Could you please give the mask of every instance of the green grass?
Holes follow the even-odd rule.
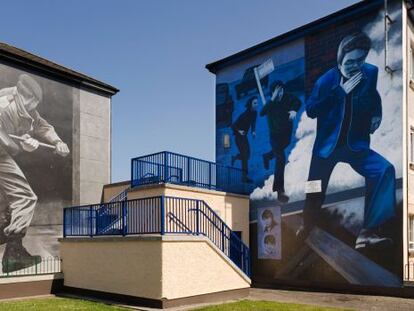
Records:
[[[16,300],[0,302],[0,311],[29,311],[33,310],[38,311],[48,310],[59,311],[70,311],[74,310],[91,311],[98,310],[100,311],[129,310],[127,309],[96,302],[79,299],[61,298],[49,297],[51,298],[40,298]],[[344,309],[340,309],[314,306],[297,304],[272,302],[268,301],[257,301],[244,300],[236,302],[217,305],[194,309],[198,311],[273,311],[323,311],[346,310]]]
[[[238,302],[230,303],[193,309],[199,311],[249,311],[253,310],[258,311],[298,311],[296,310],[305,311],[328,311],[339,310],[343,311],[347,309],[342,309],[323,307],[307,305],[300,304],[284,303],[275,302],[267,301],[257,301],[243,300]]]
[[[91,311],[97,310],[101,311],[127,310],[127,309],[96,302],[88,301],[80,299],[60,298],[56,298],[53,297],[49,298],[42,298],[28,299],[0,302],[0,311],[26,311],[37,310],[64,311],[70,311],[74,310]]]

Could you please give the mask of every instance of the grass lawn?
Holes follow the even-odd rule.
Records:
[[[0,311],[23,311],[42,310],[59,311],[63,310],[67,311],[76,310],[89,311],[100,310],[104,311],[121,310],[128,310],[126,309],[113,306],[102,303],[95,302],[78,299],[62,298],[58,298],[52,297],[50,298],[39,298],[29,299],[15,300],[3,302],[0,302]]]
[[[76,310],[88,311],[99,310],[105,311],[116,310],[131,310],[101,303],[79,299],[61,298],[50,297],[52,298],[44,298],[26,299],[0,302],[0,311],[29,311],[34,310],[39,311],[48,310],[59,311],[63,310],[67,311]],[[298,310],[311,311],[325,311],[344,310],[346,309],[341,309],[311,306],[307,305],[261,301],[255,301],[243,300],[237,302],[193,309],[199,311],[248,311],[252,310],[257,311],[294,311]]]
[[[283,303],[267,301],[257,301],[243,300],[237,302],[218,305],[206,307],[196,309],[194,310],[201,311],[248,311],[252,310],[259,311],[295,311],[299,310],[310,311],[328,311],[341,310],[343,311],[351,309],[342,309],[323,307],[314,306],[299,304]]]

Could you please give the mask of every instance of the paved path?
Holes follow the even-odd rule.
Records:
[[[255,300],[262,300],[284,302],[297,303],[322,306],[343,308],[368,311],[374,310],[389,311],[402,311],[409,310],[414,311],[414,299],[397,298],[380,296],[357,295],[328,293],[312,292],[298,291],[276,290],[251,288],[250,293],[250,299]]]
[[[301,304],[322,306],[365,311],[414,311],[414,299],[410,299],[379,296],[357,295],[330,293],[295,291],[282,290],[260,289],[254,288],[250,290],[250,295],[244,299],[257,300],[262,300]],[[135,310],[150,311],[161,310],[159,309],[138,307],[111,302],[98,299],[88,298],[85,299],[104,302],[121,306]],[[198,304],[166,309],[169,311],[188,311],[214,304]],[[79,297],[72,295],[61,295],[65,297]]]

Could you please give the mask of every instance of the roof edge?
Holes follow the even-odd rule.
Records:
[[[81,87],[83,86],[90,89],[104,93],[111,96],[119,92],[117,88],[101,81],[95,79],[84,74],[66,67],[34,54],[7,44],[5,43],[0,43],[0,57],[13,63],[26,67],[28,66],[35,70],[39,71],[45,74],[54,76],[56,78],[77,84]]]
[[[343,20],[356,13],[361,14],[365,13],[384,4],[383,0],[364,0],[323,17],[301,26],[258,44],[221,59],[205,65],[205,68],[215,75],[218,70],[248,58],[255,54],[261,53],[304,36],[320,29],[339,20]]]

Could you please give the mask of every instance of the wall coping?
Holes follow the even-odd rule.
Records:
[[[22,276],[18,276],[4,277],[0,278],[0,284],[22,283],[27,282],[51,280],[63,279],[63,273],[59,272],[61,273],[56,273],[40,275]]]
[[[249,200],[250,196],[249,195],[245,195],[228,192],[214,190],[201,188],[182,185],[178,185],[169,183],[158,183],[160,184],[155,184],[143,185],[136,187],[127,190],[128,193],[133,192],[145,191],[145,190],[157,188],[161,188],[179,190],[191,192],[209,194],[226,197],[227,196],[231,197],[235,197]]]

